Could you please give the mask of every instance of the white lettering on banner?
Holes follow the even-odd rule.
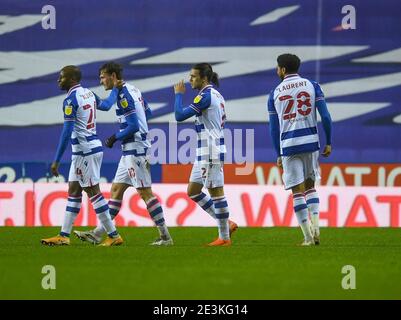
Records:
[[[394,182],[397,176],[401,175],[401,168],[397,168],[395,169],[394,169],[389,173],[387,181],[387,185],[390,186],[394,186]]]
[[[346,186],[346,184],[340,168],[335,166],[331,170],[327,181],[327,185],[330,186],[337,184],[339,186]]]
[[[280,169],[276,166],[272,167],[269,171],[267,178],[267,182],[265,179],[264,171],[263,167],[259,166],[256,166],[255,171],[256,178],[257,182],[257,184],[262,185],[280,185],[284,184],[282,182]]]
[[[16,177],[16,173],[14,169],[12,167],[6,166],[1,168],[0,169],[0,181],[7,182],[14,182]]]
[[[319,187],[321,225],[332,227],[400,227],[400,218],[401,196],[398,188],[364,187]],[[2,183],[0,187],[0,226],[50,226],[61,225],[64,216],[59,212],[64,212],[67,198],[67,184],[33,183]],[[253,185],[225,185],[225,191],[232,217],[240,226],[298,226],[293,211],[291,194],[281,187]],[[186,190],[187,184],[153,184],[154,192],[159,198],[163,207],[168,225],[173,226],[215,226],[215,222],[203,210],[187,197]],[[118,226],[152,226],[154,222],[150,218],[145,205],[134,189],[130,188],[126,191],[121,210],[115,221]],[[96,225],[96,215],[87,197],[84,194],[81,212],[76,221],[76,226]],[[107,199],[110,195],[110,184],[101,184],[101,190]]]
[[[401,166],[396,166],[389,164],[387,169],[385,166],[369,165],[344,165],[340,166],[336,165],[325,164],[327,179],[325,181],[324,186],[354,186],[358,187],[367,186],[389,187],[400,186]],[[258,164],[255,168],[256,183],[260,185],[282,185],[281,173],[277,166],[272,166],[269,168],[265,168]]]
[[[362,186],[362,175],[366,174],[370,174],[372,170],[368,167],[349,167],[345,169],[345,173],[354,175],[354,186]]]

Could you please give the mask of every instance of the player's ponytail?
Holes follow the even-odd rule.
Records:
[[[218,88],[219,84],[219,80],[218,75],[217,73],[213,71],[212,66],[208,63],[200,63],[193,66],[192,69],[198,70],[199,72],[200,77],[202,78],[206,77],[209,83],[212,83],[215,84]]]
[[[215,72],[213,72],[211,77],[210,82],[211,82],[217,86],[218,88],[219,86],[219,78],[217,73]]]

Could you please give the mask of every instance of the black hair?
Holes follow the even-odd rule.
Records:
[[[212,66],[208,63],[200,63],[193,66],[192,69],[198,70],[199,72],[200,77],[202,78],[206,77],[209,83],[212,83],[219,87],[219,78],[217,73],[215,72],[213,72]]]
[[[82,77],[81,69],[80,71],[79,67],[73,65],[70,65],[63,67],[62,70],[66,76],[67,77],[79,83]]]
[[[281,55],[277,57],[277,62],[279,67],[283,68],[283,66],[286,70],[287,75],[288,74],[293,73],[297,73],[299,69],[301,62],[298,56],[297,56],[293,54],[286,53]]]
[[[100,75],[101,71],[105,72],[111,75],[113,72],[115,73],[118,80],[120,80],[122,79],[122,75],[123,69],[121,65],[117,63],[112,61],[113,62],[108,62],[102,65],[99,69],[99,73]]]

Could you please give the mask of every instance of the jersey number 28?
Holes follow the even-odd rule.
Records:
[[[288,101],[288,104],[284,111],[283,118],[285,120],[289,120],[295,118],[296,118],[296,112],[304,116],[306,116],[310,113],[312,109],[311,106],[310,97],[309,93],[305,92],[306,91],[300,91],[294,100],[294,97],[290,95],[279,96],[279,100],[282,101]],[[294,113],[293,111],[292,113],[295,100],[296,101],[297,101],[297,109]],[[306,108],[305,109],[302,107],[306,106]]]

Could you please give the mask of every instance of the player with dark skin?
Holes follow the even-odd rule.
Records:
[[[76,71],[76,67],[72,66],[67,66],[62,69],[59,75],[58,84],[60,89],[68,92],[70,88],[78,84],[79,84],[79,80],[75,78]],[[81,196],[83,189],[87,193],[90,198],[100,193],[99,183],[98,185],[87,187],[82,188],[78,181],[69,181],[68,193],[70,196],[77,197]],[[53,176],[58,177],[59,175],[59,162],[53,162],[50,169]],[[117,80],[114,84],[117,85]]]
[[[315,182],[313,179],[309,178],[302,183],[293,187],[292,186],[292,190],[293,194],[299,193],[303,193],[307,190],[309,190],[315,187]],[[283,67],[277,66],[277,74],[281,80],[284,80],[285,76],[288,74],[285,67]],[[324,157],[329,157],[331,153],[332,150],[331,145],[326,145],[323,150],[322,155]],[[278,156],[277,161],[277,166],[281,169],[283,169],[282,164],[282,158]]]

